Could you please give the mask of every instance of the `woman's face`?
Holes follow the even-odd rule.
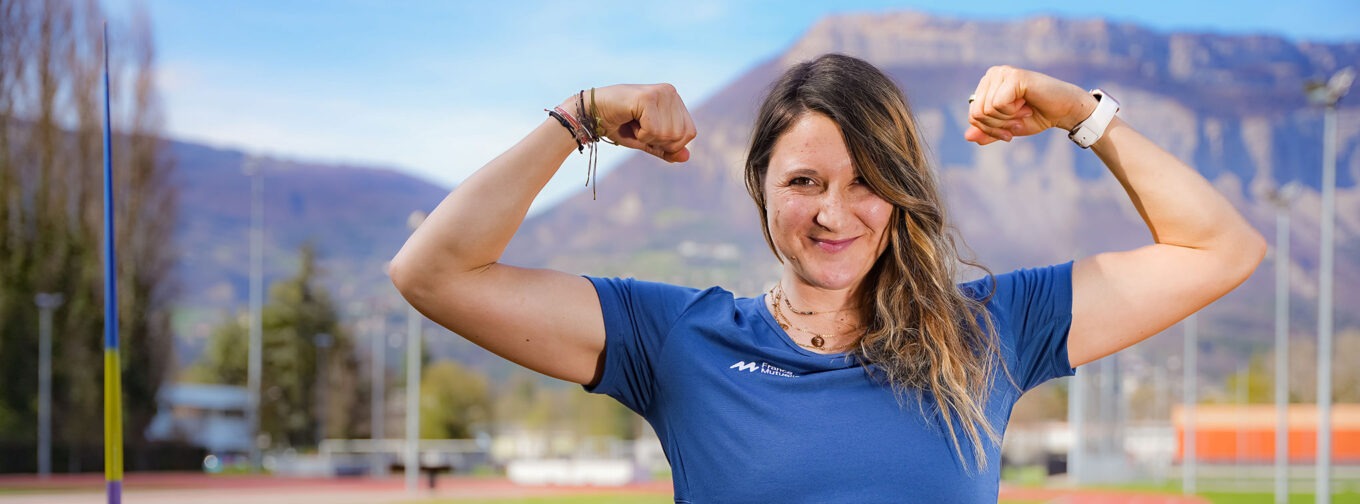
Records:
[[[893,206],[873,192],[856,171],[838,125],[825,115],[810,112],[802,115],[776,142],[772,150],[764,185],[768,228],[776,249],[783,260],[786,277],[820,289],[843,290],[857,287],[887,246],[886,235]]]

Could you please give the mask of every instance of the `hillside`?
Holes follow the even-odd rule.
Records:
[[[257,163],[264,180],[265,284],[294,274],[300,244],[310,241],[317,246],[323,274],[345,314],[363,305],[388,306],[394,314],[400,313],[398,296],[385,277],[384,265],[397,251],[408,236],[407,219],[412,210],[431,210],[449,190],[391,169],[354,166],[339,166],[262,157]],[[194,360],[212,325],[246,307],[249,296],[251,201],[251,179],[244,174],[245,153],[183,142],[171,142],[170,153],[177,165],[176,182],[180,188],[180,222],[176,237],[181,256],[178,272],[180,283],[176,329],[181,344],[178,353],[182,364]]]

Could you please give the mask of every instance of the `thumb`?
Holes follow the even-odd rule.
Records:
[[[687,148],[683,148],[679,151],[670,153],[666,152],[662,146],[649,144],[641,141],[636,138],[625,137],[621,137],[617,139],[616,143],[622,146],[642,151],[668,162],[682,162],[688,159],[689,153]]]
[[[669,162],[678,163],[688,162],[691,153],[687,147],[683,147],[678,151],[665,154],[662,158]]]

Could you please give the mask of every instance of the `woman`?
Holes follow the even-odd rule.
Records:
[[[497,263],[535,196],[572,151],[603,136],[671,162],[686,162],[696,126],[671,85],[605,87],[572,96],[525,139],[475,173],[434,210],[392,262],[392,281],[423,314],[518,365],[613,396],[651,422],[672,464],[676,502],[985,502],[997,499],[1000,439],[1013,404],[1023,391],[1152,336],[1225,294],[1250,275],[1264,255],[1264,241],[1207,181],[1114,116],[1114,101],[1040,73],[1007,67],[993,67],[981,78],[970,105],[967,140],[983,145],[1060,128],[1091,148],[1123,185],[1153,234],[1154,243],[1135,250],[1100,254],[1058,266],[1013,272],[960,285],[953,284],[956,254],[916,124],[901,93],[881,71],[858,59],[831,54],[790,68],[772,88],[759,113],[746,166],[746,181],[783,274],[768,294],[739,299],[718,287],[702,291],[642,281],[592,278]]]

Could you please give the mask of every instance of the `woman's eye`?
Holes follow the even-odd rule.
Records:
[[[802,186],[811,185],[815,183],[811,178],[807,177],[797,177],[789,180],[789,185],[796,186]]]
[[[863,177],[856,177],[852,182],[852,184],[861,185],[865,185],[867,184]]]

